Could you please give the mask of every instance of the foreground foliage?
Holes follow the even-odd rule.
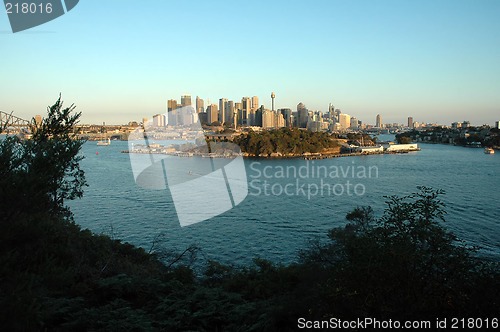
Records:
[[[329,233],[329,240],[316,242],[302,252],[298,263],[284,266],[257,258],[251,266],[230,266],[211,261],[207,262],[204,275],[196,275],[189,266],[181,264],[162,264],[159,256],[102,235],[96,235],[75,225],[62,201],[80,196],[85,179],[78,166],[78,142],[66,139],[69,126],[60,133],[51,129],[67,122],[71,113],[56,107],[52,119],[33,142],[7,139],[0,143],[0,167],[2,186],[2,201],[11,191],[15,197],[10,206],[3,202],[0,223],[0,323],[3,330],[14,331],[48,330],[97,331],[288,331],[296,329],[299,316],[311,320],[327,320],[332,317],[344,319],[370,317],[381,319],[434,319],[438,317],[495,317],[499,303],[499,264],[476,258],[475,251],[462,243],[442,226],[445,215],[444,206],[438,197],[443,193],[425,187],[406,197],[388,197],[385,213],[377,219],[370,207],[358,207],[346,216],[346,226],[332,229]],[[19,157],[11,151],[21,151],[26,158]],[[35,170],[41,177],[29,174]]]

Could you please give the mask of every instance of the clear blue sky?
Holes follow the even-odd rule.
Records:
[[[374,123],[376,114],[380,112],[385,122],[405,123],[408,116],[413,116],[415,121],[448,123],[470,119],[472,124],[491,124],[500,119],[500,0],[338,1],[248,1],[80,0],[79,4],[64,16],[28,31],[12,34],[5,11],[0,10],[0,110],[11,111],[22,118],[44,113],[46,106],[53,103],[61,92],[66,103],[75,103],[83,115],[82,122],[124,123],[166,111],[166,100],[188,94],[216,101],[222,97],[239,100],[244,96],[258,95],[261,103],[270,108],[270,92],[276,92],[276,107],[295,107],[301,101],[310,109],[326,111],[329,103],[367,123]]]

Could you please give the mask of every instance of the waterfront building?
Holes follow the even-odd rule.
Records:
[[[495,123],[495,127],[496,129],[500,129],[500,121],[496,121]]]

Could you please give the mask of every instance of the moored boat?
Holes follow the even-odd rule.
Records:
[[[486,147],[484,151],[485,154],[494,154],[495,152],[493,148],[487,147]]]

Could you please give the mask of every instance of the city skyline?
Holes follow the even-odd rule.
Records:
[[[140,13],[132,3],[100,3],[82,2],[69,13],[60,18],[25,32],[12,34],[4,11],[0,13],[0,39],[3,45],[0,93],[0,110],[25,118],[44,113],[46,105],[51,105],[60,92],[67,103],[75,103],[84,123],[125,123],[165,111],[169,96],[200,95],[206,104],[219,104],[219,98],[238,101],[241,96],[258,96],[260,103],[271,109],[270,91],[276,92],[275,109],[292,108],[302,101],[311,110],[328,112],[328,103],[371,124],[379,113],[387,123],[405,123],[410,116],[421,122],[448,124],[457,121],[470,121],[472,125],[494,124],[500,116],[500,62],[500,38],[496,32],[500,30],[500,1],[424,1],[416,2],[390,1],[315,1],[311,3],[268,2],[258,1],[246,4],[221,1],[210,2],[168,3],[150,0],[142,2]],[[219,41],[226,46],[214,52],[206,51]]]

